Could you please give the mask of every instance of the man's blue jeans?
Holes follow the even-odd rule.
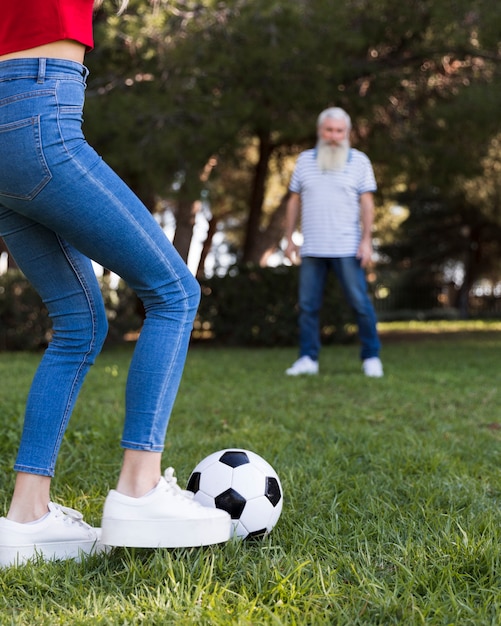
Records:
[[[356,318],[361,346],[361,351],[360,355],[362,360],[378,356],[380,348],[380,341],[377,333],[375,312],[371,301],[368,295],[365,271],[361,268],[359,260],[354,257],[325,258],[321,257],[303,257],[300,268],[299,287],[299,322],[300,356],[308,356],[314,360],[318,360],[321,345],[320,338],[320,310],[322,305],[326,280],[328,271],[332,270],[338,279],[348,303],[353,310]]]
[[[90,259],[120,275],[143,301],[146,319],[131,362],[126,389],[126,413],[122,441],[124,448],[159,452],[163,450],[166,429],[181,378],[193,322],[200,299],[199,285],[145,206],[85,141],[81,127],[87,69],[78,63],[48,59],[21,59],[0,62],[0,233],[19,266],[43,299],[53,322],[53,338],[36,372],[28,398],[23,432],[15,470],[49,476],[53,475],[60,444],[84,377],[102,347],[107,331],[107,320],[99,287]]]

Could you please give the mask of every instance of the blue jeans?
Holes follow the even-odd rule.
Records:
[[[146,312],[145,321],[131,361],[126,388],[126,413],[121,444],[124,448],[162,452],[168,422],[182,374],[193,322],[200,299],[199,285],[145,206],[85,141],[81,127],[87,69],[78,63],[48,59],[18,59],[0,62],[0,233],[20,268],[40,295],[48,310],[53,324],[53,338],[43,356],[29,393],[21,442],[15,466],[15,470],[47,476],[53,476],[60,444],[84,378],[102,347],[107,331],[107,320],[99,287],[90,259],[120,275],[142,300]]]
[[[328,270],[332,270],[337,277],[349,305],[353,309],[358,327],[361,350],[360,356],[362,360],[378,356],[380,349],[380,341],[377,333],[375,312],[367,291],[367,286],[364,269],[360,265],[359,260],[354,257],[325,258],[321,257],[303,257],[300,268],[299,285],[299,324],[300,356],[308,356],[314,360],[318,360],[321,344],[320,339],[320,313]]]

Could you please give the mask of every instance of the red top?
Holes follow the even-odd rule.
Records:
[[[1,0],[0,15],[0,55],[22,51],[33,47],[66,39],[74,40],[86,45],[89,49],[93,47],[92,18],[94,0]]]

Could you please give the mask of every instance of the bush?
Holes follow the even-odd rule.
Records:
[[[50,338],[51,332],[51,323],[46,309],[37,293],[19,270],[10,270],[0,277],[0,351],[35,350],[46,346]]]
[[[288,346],[297,345],[297,302],[298,268],[282,266],[277,268],[235,268],[224,277],[201,280],[202,300],[195,324],[194,339],[208,339],[224,345],[255,346]],[[37,293],[21,272],[10,270],[0,277],[0,351],[37,350],[46,348],[51,336],[51,322],[46,309]],[[105,279],[101,285],[109,322],[108,343],[120,343],[140,329],[143,317],[142,305],[134,293],[122,281],[117,289],[111,289]],[[347,327],[353,319],[336,281],[332,279],[326,291],[321,317],[322,341],[328,343],[348,341],[352,336]]]
[[[297,267],[280,266],[276,268],[236,268],[223,277],[215,277],[201,281],[202,298],[195,326],[194,338],[210,338],[225,345],[282,346],[296,345],[298,340],[297,325],[297,293],[299,272]],[[335,280],[327,288],[321,318],[322,337],[324,342],[338,342],[347,340],[350,336],[347,329],[347,323],[354,321]]]

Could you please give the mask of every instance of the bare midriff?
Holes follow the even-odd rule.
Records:
[[[77,62],[83,64],[86,49],[85,45],[73,40],[61,40],[39,46],[16,52],[0,55],[0,62],[11,59],[28,58],[51,58],[68,60]]]

